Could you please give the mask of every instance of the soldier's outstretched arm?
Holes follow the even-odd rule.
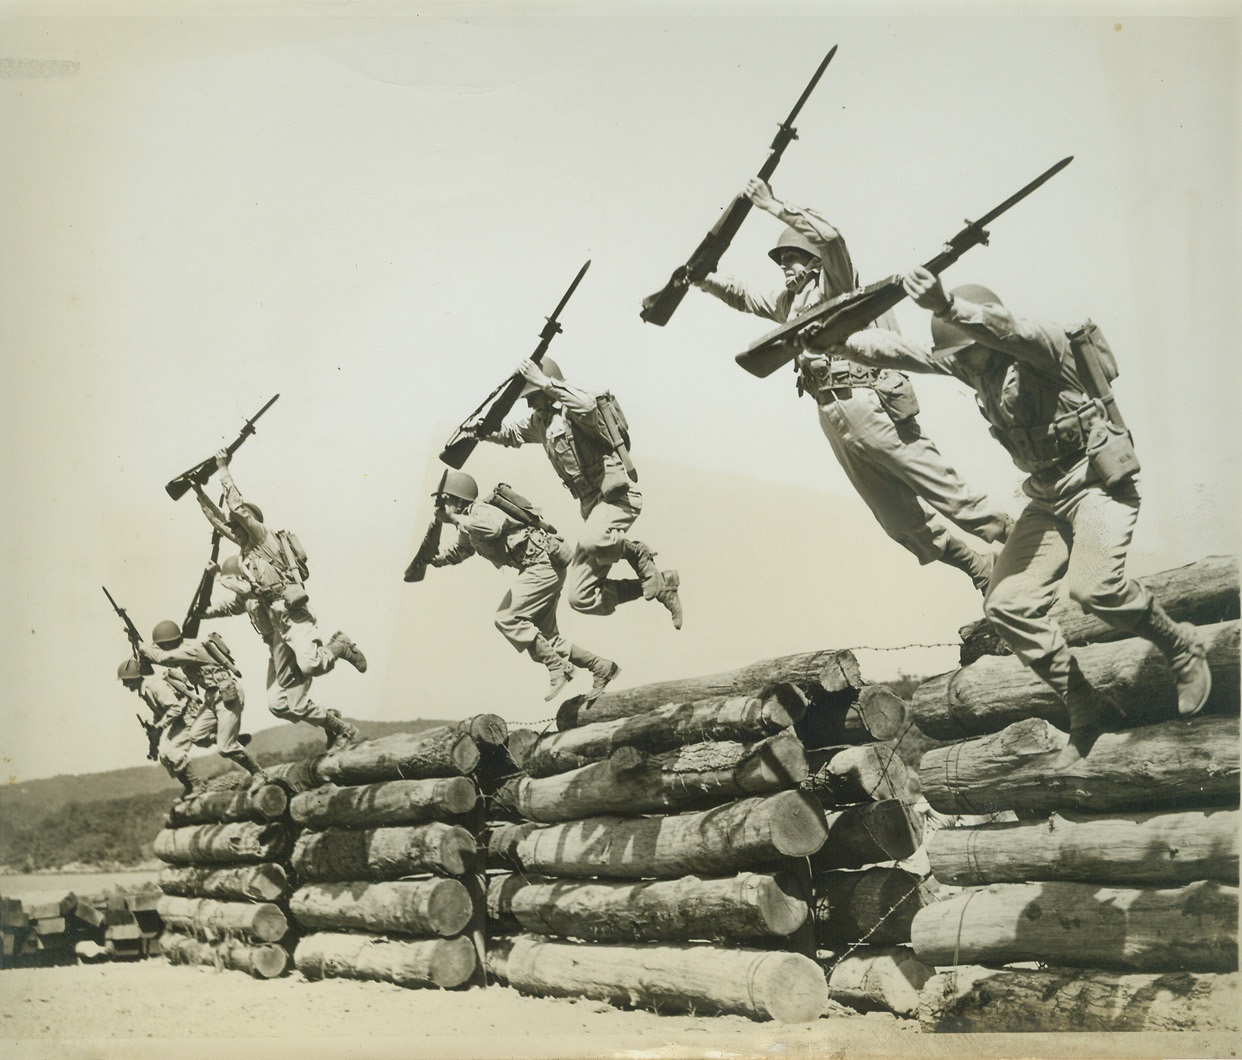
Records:
[[[201,509],[215,530],[235,544],[240,545],[240,540],[236,532],[229,523],[227,514],[210,499],[198,482],[191,480],[191,484]]]

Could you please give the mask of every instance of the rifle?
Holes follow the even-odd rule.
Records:
[[[122,619],[136,660],[142,661],[142,657],[138,649],[142,639],[139,632],[125,610],[119,606],[106,588],[101,586],[106,596],[117,615]]]
[[[182,626],[183,637],[192,639],[197,637],[201,621],[201,614],[210,604],[222,536],[219,528],[213,528],[211,537],[210,564],[204,569]]]
[[[813,341],[818,349],[844,341],[850,335],[866,327],[906,297],[900,275],[892,275],[876,283],[848,292],[815,306],[758,339],[734,358],[738,364],[753,375],[764,378],[794,358],[801,349],[798,336],[812,324],[819,325]],[[967,221],[965,227],[948,241],[941,252],[926,263],[925,268],[938,275],[968,250],[979,244],[987,245],[989,234],[984,227],[1023,199],[1071,162],[1073,156],[1069,156],[1054,165],[977,221]]]
[[[438,552],[444,522],[434,516],[413,559],[404,572],[403,580],[408,583],[419,582],[424,578],[428,565]],[[437,510],[441,502],[439,496],[448,475],[445,470],[435,493]]]
[[[168,482],[165,487],[166,492],[175,501],[179,499],[191,488],[192,483],[205,484],[217,468],[214,456],[189,469]],[[254,423],[276,402],[280,395],[276,394],[252,417],[245,423],[238,436],[225,450],[230,455],[236,451],[250,434],[255,433]]]
[[[162,733],[158,727],[143,720],[141,715],[135,714],[146,734],[148,742],[148,746],[147,759],[151,761],[158,761],[158,749]]]
[[[525,379],[518,373],[514,373],[490,393],[488,398],[458,427],[441,452],[440,459],[451,467],[459,470],[478,444],[479,438],[497,430],[525,387]],[[540,341],[530,358],[535,364],[540,364],[554,336],[563,329],[557,319],[591,264],[589,259],[581,268],[540,332]],[[465,426],[487,409],[476,428],[469,430]]]
[[[646,322],[662,326],[670,319],[691,284],[713,272],[754,204],[743,194],[739,194],[732,201],[684,265],[678,266],[664,288],[643,300],[640,318]],[[770,180],[788,143],[798,137],[793,123],[838,49],[835,44],[822,62],[778,131],[770,147],[768,156],[757,175],[763,182]]]

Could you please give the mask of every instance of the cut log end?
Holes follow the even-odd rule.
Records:
[[[467,720],[465,730],[476,742],[497,747],[504,746],[509,736],[508,726],[504,719],[498,715],[492,714],[479,714]]]
[[[274,819],[279,817],[286,811],[289,801],[288,790],[285,785],[277,783],[268,783],[260,786],[251,792],[250,799],[256,811],[265,819]]]
[[[773,952],[760,962],[755,975],[757,1000],[772,1019],[785,1023],[806,1023],[817,1019],[826,1011],[828,998],[827,983],[822,971],[811,959],[800,954]]]
[[[272,944],[264,944],[252,947],[251,957],[253,972],[258,978],[274,978],[283,974],[288,967],[290,956],[287,950],[280,946]]]
[[[442,936],[454,936],[465,930],[474,912],[473,905],[469,892],[460,881],[452,879],[440,879],[435,881],[434,888],[428,900],[428,919]]]
[[[823,809],[813,797],[803,792],[787,791],[771,797],[780,800],[779,811],[772,814],[771,835],[774,847],[783,854],[794,857],[803,857],[816,853],[827,839],[828,831]]]

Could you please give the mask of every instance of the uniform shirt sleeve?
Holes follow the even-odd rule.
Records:
[[[217,506],[202,491],[196,491],[197,498],[201,509],[215,530],[235,544],[241,544],[238,534],[229,523],[226,514]]]
[[[722,277],[712,273],[699,282],[700,289],[720,300],[734,309],[781,322],[787,319],[793,295],[782,286],[778,291],[767,292],[755,291],[729,277]]]
[[[527,442],[542,443],[546,430],[546,420],[533,409],[528,407],[525,411],[505,420],[497,430],[483,437],[483,440],[510,447],[519,447]]]
[[[786,203],[780,212],[780,219],[817,247],[821,261],[827,294],[832,297],[850,290],[857,286],[857,278],[846,242],[840,231],[817,212],[808,208]]]
[[[176,648],[164,649],[155,644],[142,643],[140,649],[144,655],[152,661],[164,665],[176,666],[183,663],[204,663],[215,664],[215,660],[207,653],[199,640],[184,640]]]
[[[221,472],[221,482],[224,490],[225,502],[231,516],[232,525],[241,527],[250,544],[257,546],[262,543],[270,532],[264,523],[255,518],[251,513],[238,511],[239,507],[246,503],[226,467]],[[235,531],[232,538],[244,547],[247,541],[239,541]]]
[[[202,618],[216,618],[234,616],[245,613],[247,609],[247,598],[238,592],[226,589],[223,595],[214,597],[210,605],[203,613]]]
[[[957,326],[980,345],[1003,353],[1047,376],[1060,377],[1065,366],[1072,363],[1072,350],[1064,329],[1032,319],[1019,317],[998,303],[978,304],[954,296],[948,312],[940,315],[943,319]]]
[[[937,358],[930,351],[895,332],[880,328],[865,328],[849,336],[845,343],[828,351],[865,365],[914,373],[952,375],[970,383],[966,368],[955,357]]]
[[[549,395],[554,401],[560,404],[567,414],[574,416],[592,415],[596,410],[597,394],[561,381],[553,380],[549,386],[544,388],[544,393]]]

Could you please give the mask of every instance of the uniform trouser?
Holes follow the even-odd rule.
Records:
[[[543,635],[560,655],[568,657],[569,645],[559,634],[556,612],[571,556],[569,546],[558,538],[550,538],[549,549],[520,571],[513,588],[505,595],[498,609],[494,622],[497,629],[518,651],[529,651],[537,636]]]
[[[335,666],[336,657],[326,649],[324,639],[318,628],[315,616],[308,608],[299,608],[272,614],[272,624],[275,634],[285,643],[302,674],[312,677],[324,675]]]
[[[191,746],[206,746],[214,739],[217,750],[222,756],[244,748],[238,739],[244,702],[240,687],[236,687],[234,695],[226,699],[216,692],[208,692],[204,705],[188,726],[181,717],[176,719],[164,730],[157,753],[162,764],[172,773],[182,772],[188,765]]]
[[[583,504],[585,521],[569,565],[566,578],[568,604],[574,610],[585,614],[604,615],[612,614],[617,605],[616,592],[607,580],[608,571],[622,556],[626,533],[636,520],[642,510],[642,493],[632,487],[625,495],[612,500],[597,498],[593,504]]]
[[[1045,488],[1030,479],[1024,488],[1032,500],[1018,519],[996,563],[983,608],[989,621],[1017,656],[1063,698],[1068,688],[1072,657],[1062,633],[1049,614],[1064,579],[1070,599],[1117,630],[1132,631],[1150,611],[1153,597],[1145,586],[1126,575],[1126,559],[1140,505],[1138,484],[1132,479],[1107,491],[1089,481],[1085,460],[1057,482]]]
[[[915,418],[894,425],[872,388],[853,388],[852,396],[819,405],[820,425],[846,475],[887,534],[926,564],[943,557],[951,537],[960,536],[935,513],[971,534],[978,534],[990,541],[1007,519],[1001,510],[991,507],[985,495],[972,491],[921,430]]]
[[[326,709],[309,698],[312,679],[300,670],[293,650],[285,640],[274,637],[269,644],[270,656],[267,674],[267,701],[269,711],[278,718],[292,722],[303,721],[320,726],[327,713]]]

